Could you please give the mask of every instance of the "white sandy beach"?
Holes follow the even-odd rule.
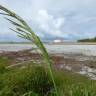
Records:
[[[54,45],[50,44],[45,44],[45,46],[47,49],[49,53],[57,53],[72,54],[80,54],[92,56],[90,55],[95,56],[96,56],[96,45],[89,44],[83,45],[85,44],[72,44],[74,45],[70,44],[52,44]],[[32,48],[32,45],[30,44],[0,44],[0,52],[5,51],[18,51]]]

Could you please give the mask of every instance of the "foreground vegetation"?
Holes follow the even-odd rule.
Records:
[[[39,66],[36,64],[32,63],[25,65],[27,66],[22,66],[18,68],[11,68],[7,69],[7,67],[9,65],[5,65],[9,63],[9,62],[8,58],[4,57],[0,57],[0,96],[56,96],[56,94],[52,80],[49,73],[48,74],[48,70],[43,67],[42,64]],[[93,81],[89,79],[86,77],[76,74],[70,72],[65,70],[58,70],[54,69],[53,71],[55,83],[56,83],[57,88],[59,96],[96,96],[96,90],[95,92],[96,86],[96,81]]]

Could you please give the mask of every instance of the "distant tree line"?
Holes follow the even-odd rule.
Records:
[[[96,37],[89,39],[90,38],[87,39],[83,39],[77,41],[79,42],[96,42]]]

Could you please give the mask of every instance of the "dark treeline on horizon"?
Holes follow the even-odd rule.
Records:
[[[96,42],[96,37],[92,38],[89,38],[78,40],[78,42]]]

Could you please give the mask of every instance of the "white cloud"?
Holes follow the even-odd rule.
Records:
[[[59,29],[64,23],[64,18],[59,18],[55,20],[54,24],[55,28]]]
[[[36,21],[38,25],[38,26],[42,31],[47,33],[48,34],[55,36],[59,36],[62,37],[63,36],[63,32],[61,32],[61,28],[64,23],[65,18],[62,17],[56,18],[52,15],[51,15],[46,11],[48,10],[39,10],[37,16],[36,17]]]
[[[5,6],[10,9],[11,9],[26,20],[31,26],[35,33],[36,32],[40,37],[44,37],[45,36],[44,32],[45,33],[49,34],[53,36],[68,37],[70,40],[70,36],[73,36],[75,40],[75,37],[83,37],[87,38],[87,37],[91,36],[91,37],[96,35],[96,10],[95,12],[96,6],[96,0],[23,0],[23,3],[22,0],[0,0],[0,4]],[[5,21],[0,17],[0,36],[5,34],[7,37],[7,35],[11,35],[12,37],[16,36],[14,35],[15,33],[9,30],[8,27],[12,26],[11,25]]]

